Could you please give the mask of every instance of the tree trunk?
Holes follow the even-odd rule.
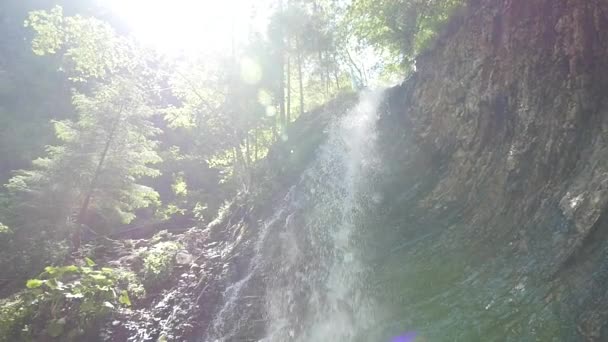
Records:
[[[331,94],[330,87],[331,89],[331,78],[330,65],[328,55],[326,52],[325,57],[326,61],[325,62],[325,71],[326,75],[325,79],[326,83],[326,92],[328,97],[328,99]]]
[[[304,112],[304,101],[303,82],[302,61],[302,55],[301,50],[299,44],[299,43],[296,39],[296,45],[298,52],[297,57],[298,71],[299,89],[300,99],[299,97],[300,103],[300,114],[301,116]]]
[[[123,107],[121,106],[116,120],[112,126],[109,133],[94,174],[82,204],[79,211],[74,229],[72,233],[72,245],[73,251],[77,251],[81,245],[81,227],[84,223],[93,194],[97,186],[98,180],[111,145],[115,137],[115,135],[122,117]]]
[[[336,85],[336,90],[338,91],[340,90],[339,73],[339,63],[337,62],[335,52],[333,55],[334,65],[336,66],[334,69],[334,77]]]
[[[282,134],[285,126],[286,111],[285,104],[285,53],[286,55],[285,47],[284,30],[282,30],[281,35],[279,50],[279,73],[280,77],[279,82],[278,96],[279,100],[279,133]],[[279,3],[279,12],[283,14],[283,3],[281,0]]]
[[[255,127],[253,135],[254,151],[254,161],[257,161],[258,159],[258,129],[256,128]]]
[[[338,70],[334,71],[334,77],[336,86],[336,90],[339,91],[340,89],[340,84],[339,80],[338,71],[336,71]]]
[[[249,134],[248,131],[245,135],[246,156],[246,164],[247,168],[250,168],[251,164],[250,145]]]
[[[319,49],[318,53],[319,67],[319,72],[321,85],[322,87],[326,84],[324,68],[323,54],[321,50]],[[324,98],[326,99],[328,96],[327,88],[325,94]]]
[[[287,100],[286,109],[286,121],[288,125],[291,120],[291,116],[290,114],[291,106],[291,78],[290,57],[288,54],[286,62],[287,70],[287,89],[286,102]]]
[[[235,164],[233,168],[234,172],[234,176],[237,181],[240,179],[241,186],[243,187],[243,190],[247,191],[249,183],[248,178],[248,169],[245,163],[245,159],[241,150],[241,146],[237,143],[233,148],[234,154]]]
[[[282,132],[285,126],[286,113],[285,102],[285,84],[284,67],[283,54],[281,54],[281,73],[279,89],[279,131]]]
[[[357,64],[352,57],[347,48],[346,51],[346,55],[351,65],[357,72],[359,76],[359,82],[364,83],[363,85],[365,85],[366,81],[366,77],[364,72]],[[363,84],[359,84],[356,86],[360,86]]]
[[[274,141],[276,142],[278,138],[278,134],[277,123],[278,119],[276,115],[275,115],[271,118],[272,120],[272,136]],[[276,105],[272,108],[275,110],[276,110]]]
[[[245,159],[246,167],[244,171],[246,178],[247,187],[249,188],[251,187],[252,179],[252,171],[253,169],[251,164],[252,162],[251,155],[250,136],[249,132],[246,132],[245,137],[246,154]]]

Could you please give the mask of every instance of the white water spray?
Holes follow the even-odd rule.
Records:
[[[380,92],[365,94],[356,108],[333,124],[330,129],[328,140],[321,148],[315,163],[304,175],[298,187],[305,194],[298,199],[299,210],[294,211],[292,220],[287,223],[279,241],[283,257],[274,268],[274,279],[268,285],[266,304],[268,316],[268,342],[291,341],[352,341],[374,323],[373,306],[363,294],[366,269],[359,257],[359,241],[357,235],[359,230],[364,228],[360,223],[361,211],[371,199],[365,188],[374,175],[379,165],[376,148],[376,134],[377,108],[382,96]]]
[[[243,296],[243,290],[257,276],[263,279],[265,290],[259,310],[264,310],[265,342],[356,341],[375,323],[374,304],[364,293],[367,270],[360,258],[360,240],[358,235],[365,227],[361,224],[362,210],[375,200],[367,187],[380,166],[376,149],[376,133],[377,109],[382,97],[380,91],[363,95],[358,105],[346,115],[338,119],[330,126],[327,142],[322,145],[315,160],[270,219],[262,228],[256,253],[246,276],[225,291],[225,303],[212,325],[213,337],[205,341],[232,341],[249,334],[243,334],[243,326],[250,323],[251,317],[242,314],[237,304]]]

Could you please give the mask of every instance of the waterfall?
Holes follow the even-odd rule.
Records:
[[[414,335],[431,341],[561,341],[560,336],[572,336],[572,329],[546,301],[545,288],[532,286],[507,251],[495,258],[484,258],[477,248],[462,248],[468,242],[457,238],[463,224],[459,210],[437,207],[429,214],[427,195],[436,183],[439,170],[419,167],[416,144],[401,144],[398,151],[393,150],[391,138],[408,139],[405,132],[390,132],[385,116],[378,116],[382,93],[369,93],[362,96],[357,106],[328,126],[327,139],[315,152],[315,157],[281,201],[272,202],[274,206],[256,232],[253,246],[245,257],[249,262],[238,269],[238,279],[223,292],[223,304],[201,342],[364,342],[410,341]],[[382,127],[382,136],[377,135],[377,126]]]
[[[375,323],[374,302],[364,292],[368,270],[361,257],[361,230],[367,229],[360,221],[365,211],[378,201],[369,187],[379,168],[378,154],[376,150],[376,133],[377,109],[382,97],[382,92],[370,92],[362,96],[357,106],[329,126],[328,139],[319,149],[315,160],[277,208],[274,215],[260,229],[258,242],[246,276],[225,291],[223,307],[217,315],[204,341],[255,341],[247,331],[253,324],[257,312],[262,317],[263,331],[261,340],[268,342],[301,341],[356,341]]]
[[[273,267],[266,297],[266,308],[268,316],[268,335],[265,340],[271,342],[288,341],[352,341],[367,327],[373,323],[372,306],[363,292],[366,269],[360,259],[359,250],[358,230],[363,228],[358,220],[370,200],[366,186],[378,167],[377,153],[375,149],[377,109],[382,94],[378,92],[364,95],[357,107],[333,124],[330,129],[328,141],[321,147],[317,160],[304,174],[299,185],[301,196],[283,230],[275,241],[280,245],[281,252],[274,259],[279,259]]]

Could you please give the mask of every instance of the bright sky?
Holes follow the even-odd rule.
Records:
[[[230,52],[232,31],[234,31],[237,44],[245,40],[251,30],[258,31],[262,30],[266,23],[269,5],[267,0],[100,0],[128,24],[135,36],[144,43],[154,47],[168,54],[187,53],[193,53],[201,50],[214,51],[222,50]]]

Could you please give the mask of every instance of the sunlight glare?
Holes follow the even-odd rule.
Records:
[[[243,80],[245,82],[252,85],[259,83],[262,77],[262,70],[259,64],[254,60],[248,57],[244,57],[241,61],[241,77]]]
[[[143,43],[168,54],[193,53],[204,50],[208,52],[229,52],[233,43],[233,37],[237,43],[245,39],[255,23],[252,23],[253,9],[256,4],[253,0],[101,0],[120,18],[125,21],[134,36]]]

